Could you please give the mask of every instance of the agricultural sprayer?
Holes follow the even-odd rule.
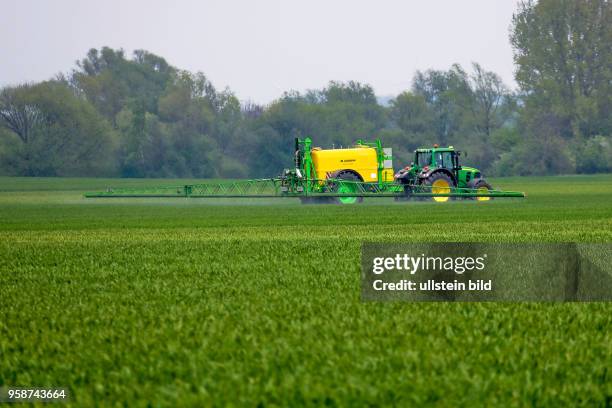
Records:
[[[451,146],[416,149],[414,163],[394,173],[392,159],[392,148],[383,148],[380,139],[373,142],[357,141],[353,148],[323,149],[313,146],[310,138],[300,139],[296,138],[293,167],[285,170],[276,178],[237,181],[213,182],[176,186],[165,186],[136,189],[108,189],[103,192],[85,193],[87,198],[134,197],[246,198],[292,197],[298,198],[304,203],[330,203],[351,204],[361,202],[366,197],[392,197],[399,201],[414,199],[429,199],[440,202],[458,198],[483,201],[504,197],[525,197],[524,193],[496,190],[485,180],[480,171],[472,167],[462,166],[459,162],[460,153]]]

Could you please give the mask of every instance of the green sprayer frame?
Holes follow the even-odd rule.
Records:
[[[335,179],[304,179],[290,176],[276,178],[226,182],[213,182],[176,186],[163,186],[133,189],[124,188],[118,189],[108,189],[102,192],[89,192],[84,195],[88,198],[135,198],[139,197],[178,198],[264,198],[285,197],[289,198],[324,197],[395,197],[399,198],[424,197],[460,197],[464,198],[485,197],[495,198],[504,197],[524,197],[524,193],[520,192],[493,190],[486,192],[479,192],[472,189],[451,187],[447,193],[432,193],[432,187],[420,185],[409,186],[397,183],[370,183],[350,181]]]

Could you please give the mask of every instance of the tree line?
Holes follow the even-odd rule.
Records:
[[[164,58],[140,49],[128,58],[123,51],[106,48],[90,50],[70,72],[47,81],[4,87],[0,92],[0,171],[4,174],[30,176],[83,176],[235,178],[275,176],[292,162],[293,137],[311,136],[319,147],[348,146],[360,139],[381,138],[385,146],[393,147],[396,164],[410,163],[413,149],[435,143],[454,146],[468,153],[464,160],[492,175],[525,175],[612,172],[611,90],[612,78],[612,9],[608,0],[543,0],[522,2],[513,16],[510,39],[514,52],[517,91],[511,91],[498,75],[475,63],[467,69],[457,64],[446,70],[417,71],[410,88],[381,106],[371,85],[354,82],[330,82],[325,88],[302,93],[290,91],[266,106],[241,102],[230,89],[217,90],[202,72],[194,73],[171,66]]]

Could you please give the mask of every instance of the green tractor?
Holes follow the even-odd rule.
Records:
[[[459,161],[460,151],[456,151],[453,146],[443,147],[434,144],[433,148],[422,148],[415,150],[415,161],[410,165],[398,171],[395,175],[395,180],[404,185],[405,197],[409,197],[412,193],[418,192],[420,186],[424,186],[434,194],[446,194],[450,192],[452,187],[473,189],[480,193],[487,193],[493,189],[478,169],[460,165]],[[432,197],[434,201],[445,202],[452,198],[447,196]],[[492,197],[474,197],[477,201],[488,201]]]

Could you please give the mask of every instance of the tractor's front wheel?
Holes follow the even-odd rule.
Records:
[[[474,185],[472,188],[478,193],[487,193],[491,190],[493,190],[492,186],[487,182],[484,180],[478,180]],[[472,198],[478,201],[488,201],[492,200],[492,197],[474,197]]]
[[[447,194],[451,193],[451,189],[454,185],[454,184],[451,178],[445,174],[441,172],[436,172],[431,175],[422,182],[423,185],[431,188],[431,194]],[[432,196],[433,201],[438,202],[444,202],[449,201],[453,197],[443,196]]]

